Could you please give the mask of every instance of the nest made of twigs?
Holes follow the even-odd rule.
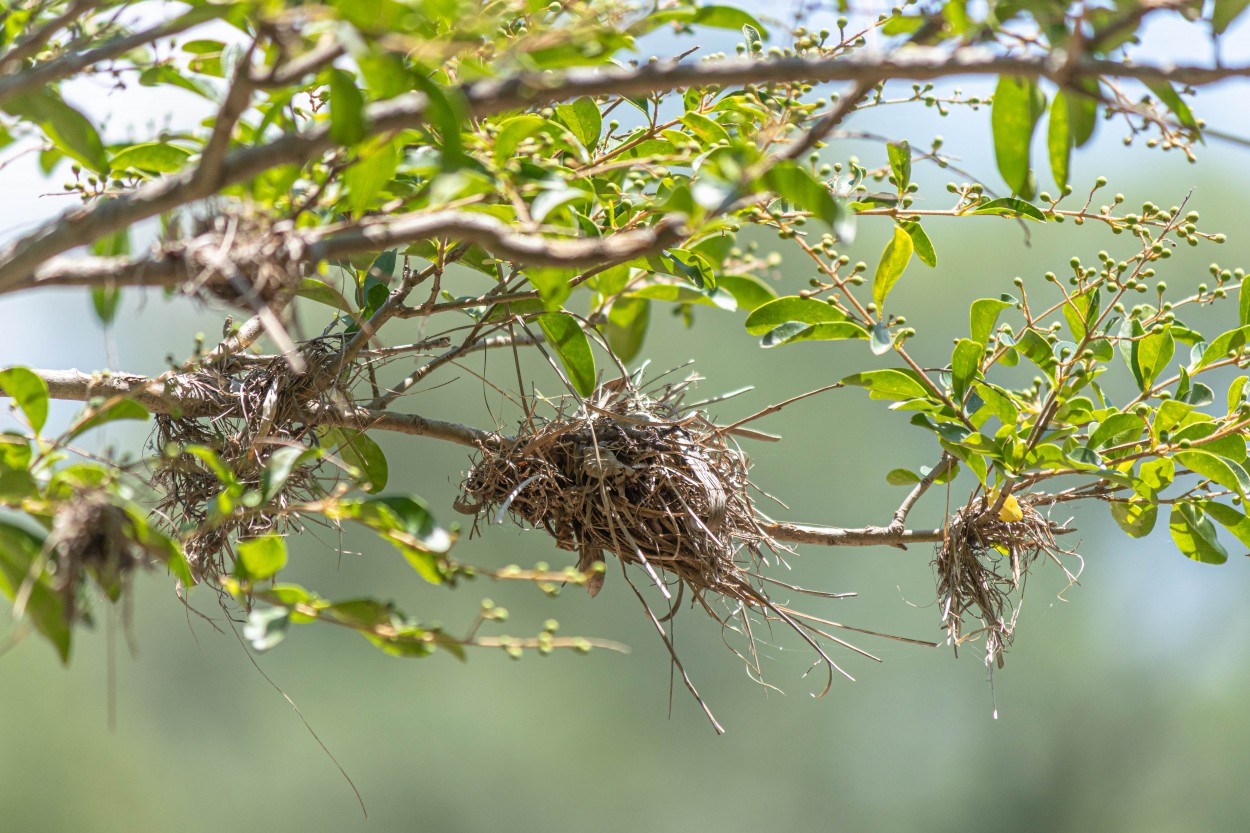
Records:
[[[1005,653],[1013,639],[1025,577],[1040,555],[1060,565],[1073,584],[1078,578],[1064,565],[1060,558],[1075,555],[1057,544],[1051,522],[1038,511],[1028,494],[1017,497],[1022,518],[1007,521],[985,496],[975,497],[951,517],[947,525],[945,540],[937,546],[934,562],[943,626],[957,652],[960,644],[984,634],[987,666],[1003,667]],[[965,631],[965,617],[978,622],[980,626],[970,632]]]
[[[288,530],[294,520],[288,507],[322,497],[334,472],[318,460],[293,468],[281,489],[260,506],[238,508],[224,516],[215,509],[224,485],[213,463],[187,449],[193,447],[210,448],[246,492],[263,492],[267,467],[273,454],[283,448],[315,448],[321,443],[309,411],[329,404],[333,392],[324,382],[338,356],[329,340],[318,339],[305,343],[300,351],[308,367],[297,372],[287,357],[231,357],[207,367],[175,375],[169,382],[197,400],[217,402],[212,419],[158,415],[152,443],[159,453],[152,481],[161,494],[156,511],[172,530],[183,533],[185,556],[196,574],[225,573],[232,540]]]
[[[758,606],[759,593],[748,580],[767,550],[776,551],[776,544],[760,526],[750,494],[747,456],[702,415],[685,413],[671,387],[655,399],[624,385],[604,386],[585,404],[549,419],[534,417],[522,423],[520,433],[504,448],[484,451],[463,484],[462,510],[500,522],[506,513],[551,535],[558,547],[579,553],[579,569],[591,573],[587,587],[593,596],[603,583],[603,572],[595,567],[608,552],[627,564],[642,566],[658,583],[662,574],[674,579],[706,607],[707,592]]]

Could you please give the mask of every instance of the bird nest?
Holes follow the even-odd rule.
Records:
[[[957,652],[960,645],[984,635],[987,666],[1001,668],[1013,639],[1026,577],[1039,556],[1059,564],[1071,584],[1077,583],[1080,569],[1070,570],[1064,559],[1080,557],[1057,544],[1054,525],[1036,509],[1041,496],[1022,495],[1017,497],[1021,518],[1007,521],[991,499],[976,496],[949,519],[944,540],[937,546],[934,562],[943,626]],[[965,618],[975,621],[979,626],[970,631],[965,631]]]
[[[748,457],[702,414],[687,414],[673,398],[653,399],[624,387],[603,387],[595,399],[585,402],[573,413],[527,420],[516,438],[505,447],[486,451],[463,483],[464,498],[456,505],[463,511],[501,521],[506,514],[550,534],[559,548],[579,553],[579,564],[592,597],[602,587],[604,554],[612,554],[628,565],[639,565],[659,584],[667,575],[703,604],[709,593],[754,604],[758,595],[749,580],[769,552],[779,549],[758,521],[749,490]]]
[[[550,534],[559,548],[577,553],[583,582],[593,597],[603,586],[607,555],[622,564],[622,576],[638,597],[668,649],[690,692],[714,720],[686,675],[662,624],[676,614],[685,595],[726,630],[742,637],[745,647],[729,646],[746,664],[750,675],[762,682],[756,633],[776,622],[796,633],[828,669],[827,692],[835,671],[853,680],[827,653],[820,641],[839,645],[872,659],[878,659],[827,632],[845,626],[802,613],[770,598],[766,584],[825,598],[849,596],[804,590],[764,574],[790,551],[771,537],[753,502],[748,457],[731,438],[730,430],[715,425],[703,412],[682,405],[682,396],[692,379],[647,395],[624,379],[603,386],[587,401],[566,400],[551,419],[526,418],[514,440],[485,450],[464,481],[456,509],[475,516],[474,531],[482,520],[501,524],[506,516]],[[626,567],[641,569],[672,605],[665,615],[656,615],[634,583]]]
[[[233,540],[286,531],[297,519],[292,507],[323,497],[338,471],[324,465],[319,454],[292,466],[275,489],[270,465],[274,455],[285,449],[305,450],[319,447],[323,438],[309,414],[313,408],[327,406],[334,391],[325,385],[326,374],[337,358],[330,339],[314,339],[304,344],[300,352],[309,369],[297,373],[287,356],[256,357],[230,356],[209,366],[173,376],[168,382],[194,401],[215,403],[211,420],[192,416],[157,415],[153,444],[159,453],[152,481],[161,494],[156,512],[172,530],[183,532],[185,556],[198,576],[226,573]]]

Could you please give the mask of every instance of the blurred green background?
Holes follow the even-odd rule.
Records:
[[[143,576],[130,607],[79,640],[68,670],[36,639],[26,639],[0,658],[0,829],[30,831],[226,830],[525,831],[751,830],[1116,831],[1245,830],[1250,794],[1242,785],[1250,734],[1243,693],[1250,688],[1250,566],[1243,557],[1217,567],[1188,562],[1174,551],[1163,525],[1145,542],[1127,539],[1098,505],[1076,516],[1086,566],[1081,585],[1062,594],[1063,577],[1043,564],[1028,583],[1017,641],[991,682],[975,645],[960,654],[864,637],[854,640],[885,660],[881,665],[841,653],[858,682],[837,681],[824,699],[807,653],[779,633],[766,650],[765,673],[784,696],[751,682],[711,621],[692,609],[677,617],[677,647],[693,679],[729,734],[719,738],[679,682],[671,684],[669,657],[615,568],[598,599],[574,590],[550,600],[531,587],[470,583],[453,592],[425,585],[394,551],[367,538],[345,540],[318,528],[293,540],[291,577],[335,598],[370,592],[392,598],[411,614],[464,630],[487,595],[513,612],[509,622],[484,632],[535,633],[547,617],[560,620],[563,632],[627,642],[633,653],[558,654],[515,662],[494,651],[473,651],[465,665],[444,654],[420,661],[386,657],[349,632],[306,626],[256,662],[288,694],[361,791],[370,815],[365,823],[351,789],[286,701],[253,666],[241,641],[182,608],[165,576]],[[757,425],[786,441],[751,447],[755,482],[790,506],[765,510],[787,520],[842,525],[884,523],[903,494],[883,481],[888,469],[932,464],[938,452],[929,437],[857,391],[844,389],[804,401]],[[980,218],[929,224],[940,260],[937,271],[914,262],[894,296],[921,335],[908,346],[933,365],[966,328],[969,301],[1006,291],[1017,274],[1042,293],[1040,275],[1104,248],[1123,257],[1129,241],[1089,227],[1031,228]],[[112,339],[119,369],[159,372],[165,353],[186,354],[196,331],[216,333],[222,313],[133,293],[115,333],[102,333],[82,295],[50,294],[0,302],[2,364],[99,369]],[[1206,264],[1250,265],[1250,235],[1243,216],[1246,150],[1218,142],[1200,149],[1201,163],[1123,145],[1116,125],[1103,125],[1096,146],[1075,159],[1077,189],[1104,174],[1127,201],[1177,204],[1190,192],[1208,230],[1228,233],[1228,245],[1180,251],[1161,276],[1178,288],[1207,280]],[[754,383],[758,390],[718,407],[732,420],[867,366],[887,365],[861,346],[806,344],[764,352],[741,330],[741,317],[702,309],[692,330],[658,309],[647,353],[662,370],[693,358],[706,396]],[[939,641],[929,546],[908,550],[802,548],[787,578],[806,587],[859,593],[853,600],[801,600],[802,608],[852,625]],[[938,132],[965,166],[996,188],[986,110],[939,119],[918,108],[891,108],[857,117],[853,128],[908,138],[921,148]],[[449,506],[469,459],[460,447],[398,436],[382,438],[392,465],[391,491],[409,489],[426,497],[446,524],[458,519]],[[461,543],[456,556],[480,565],[567,563],[546,537],[508,524]],[[460,370],[451,386],[406,397],[404,410],[491,427],[501,398]],[[1250,132],[1234,87],[1199,99],[1197,114],[1232,132]],[[17,201],[0,209],[6,237],[60,205]],[[863,221],[850,257],[875,263],[887,226]],[[847,141],[829,149],[830,161],[855,152],[872,167],[886,161],[879,145]],[[949,172],[921,167],[926,205],[943,206]],[[783,264],[777,289],[795,293],[809,276],[796,256]],[[943,498],[937,489],[912,516],[917,525],[940,523]],[[225,627],[212,595],[197,589],[191,604]],[[506,386],[512,359],[498,352],[485,369]],[[8,186],[39,192],[35,175],[9,169]],[[1165,26],[1152,34],[1175,56],[1187,47]],[[1230,308],[1202,322],[1225,330],[1235,322]],[[116,728],[109,728],[109,674],[115,675]],[[538,388],[555,393],[557,382],[534,364]],[[122,446],[143,436],[115,431],[106,439]],[[961,478],[950,499],[960,503],[970,487]]]

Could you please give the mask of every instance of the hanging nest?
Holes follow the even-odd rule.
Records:
[[[578,553],[578,568],[592,597],[603,587],[606,555],[643,570],[672,603],[666,616],[648,613],[672,653],[673,649],[661,624],[676,613],[685,593],[721,626],[746,638],[746,651],[737,650],[755,679],[761,677],[754,630],[760,623],[780,622],[797,633],[829,668],[851,678],[825,653],[816,636],[877,659],[815,626],[846,627],[801,613],[771,600],[763,585],[769,582],[803,594],[810,592],[762,575],[788,551],[768,534],[752,500],[748,456],[702,413],[683,406],[683,397],[693,378],[647,395],[626,378],[603,385],[585,402],[564,401],[552,419],[528,418],[508,445],[485,450],[464,481],[456,508],[480,521],[501,523],[506,516],[550,534],[560,549]],[[840,594],[811,593],[829,598]]]
[[[1022,517],[1013,521],[1005,520],[985,496],[975,497],[952,516],[947,526],[945,540],[936,547],[934,566],[943,625],[957,653],[959,646],[984,634],[987,666],[1003,668],[1005,653],[1013,640],[1026,576],[1039,557],[1044,556],[1060,566],[1072,584],[1076,584],[1080,569],[1073,573],[1063,562],[1064,557],[1080,558],[1073,552],[1062,548],[1056,541],[1052,524],[1036,508],[1042,495],[1018,495],[1017,500]],[[980,624],[970,632],[965,631],[965,617]]]
[[[87,609],[82,603],[85,598],[88,579],[93,579],[109,601],[117,602],[129,586],[133,573],[148,560],[134,530],[134,522],[125,510],[113,504],[103,490],[82,489],[76,492],[55,515],[48,539],[49,568],[53,576],[53,587],[61,597],[65,620],[71,622],[88,617]]]
[[[159,453],[152,481],[162,494],[156,510],[171,531],[183,533],[184,550],[189,564],[199,576],[226,573],[232,540],[284,532],[298,520],[289,507],[323,497],[338,472],[315,458],[293,467],[281,487],[259,505],[235,505],[222,514],[218,500],[224,489],[217,462],[231,473],[243,493],[265,494],[270,460],[283,449],[313,449],[322,442],[309,411],[329,406],[333,390],[324,383],[338,358],[332,338],[308,341],[300,348],[307,367],[304,372],[295,371],[287,357],[230,356],[209,367],[173,376],[168,382],[196,400],[217,402],[212,419],[158,415],[152,443]]]

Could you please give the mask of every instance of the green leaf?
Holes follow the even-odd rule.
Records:
[[[1051,104],[1047,139],[1048,153],[1052,174],[1057,185],[1061,190],[1069,183],[1070,159],[1073,143],[1069,122],[1070,109],[1063,90],[1057,92]]]
[[[176,145],[162,142],[150,142],[131,146],[116,153],[111,160],[111,166],[114,171],[137,170],[153,173],[174,173],[182,170],[191,155],[190,151]]]
[[[1144,428],[1144,420],[1139,416],[1133,413],[1118,413],[1108,417],[1093,431],[1088,442],[1090,448],[1097,449],[1107,446],[1114,446],[1133,441],[1140,437]]]
[[[603,332],[612,350],[622,362],[627,364],[637,356],[643,343],[650,321],[651,304],[649,300],[638,298],[618,298],[612,303]]]
[[[1239,289],[1239,327],[1245,327],[1250,324],[1250,281],[1243,280]]]
[[[1084,147],[1092,137],[1097,122],[1098,90],[1098,81],[1083,80],[1077,82],[1064,93],[1068,103],[1068,120],[1074,147]]]
[[[1250,5],[1250,0],[1215,0],[1211,20],[1212,28],[1215,35],[1222,35],[1229,27]]]
[[[242,629],[242,634],[257,652],[264,652],[274,647],[286,638],[291,622],[291,610],[285,607],[275,606],[258,606],[249,612],[248,618]]]
[[[797,322],[807,325],[848,322],[846,314],[825,302],[814,298],[795,296],[784,296],[758,307],[746,318],[745,327],[750,335],[763,335],[788,322]]]
[[[1205,501],[1201,503],[1203,511],[1221,525],[1228,529],[1242,545],[1250,549],[1250,518],[1234,507],[1212,501]]]
[[[559,118],[579,140],[585,148],[592,151],[597,146],[602,127],[602,118],[599,108],[591,98],[582,96],[570,103],[557,105],[556,112]]]
[[[920,483],[922,479],[921,476],[907,469],[898,468],[894,469],[887,473],[886,480],[889,485],[902,486],[912,485]]]
[[[274,451],[266,462],[265,469],[262,475],[261,491],[264,502],[272,501],[280,492],[295,469],[313,460],[319,459],[324,455],[321,448],[306,448],[295,446],[285,446]]]
[[[170,65],[161,64],[146,68],[139,74],[139,83],[143,86],[154,87],[164,85],[179,87],[211,101],[215,98],[211,88],[197,79],[183,74]]]
[[[21,367],[13,367],[0,372],[0,391],[14,399],[37,435],[43,427],[47,419],[49,393],[47,385],[43,379],[27,368]]]
[[[1227,395],[1227,410],[1231,415],[1239,407],[1243,400],[1245,387],[1250,378],[1244,375],[1238,377],[1230,384]]]
[[[92,288],[91,293],[92,306],[98,320],[106,328],[112,325],[121,301],[121,293],[120,288],[113,286],[98,286]]]
[[[1033,134],[1038,120],[1045,107],[1045,98],[1034,79],[1001,75],[995,91],[991,112],[991,123],[998,169],[1013,193],[1027,199],[1032,197],[1033,188],[1030,177],[1030,151]]]
[[[770,168],[763,178],[765,187],[797,208],[808,212],[836,232],[836,227],[840,226],[842,210],[828,185],[815,177],[810,170],[792,161],[783,161]]]
[[[914,251],[914,244],[911,236],[902,228],[896,225],[890,242],[886,245],[876,271],[873,283],[873,297],[879,310],[883,309],[885,301],[894,286],[901,277]]]
[[[756,38],[767,37],[767,30],[752,15],[737,7],[721,5],[709,5],[698,8],[691,21],[694,24],[717,28],[740,30],[750,27],[755,33]]]
[[[978,373],[985,348],[983,344],[967,339],[961,339],[956,345],[952,355],[951,365],[952,371],[952,388],[957,402],[962,402],[965,393]]]
[[[994,199],[969,213],[976,215],[992,215],[1013,217],[1045,222],[1046,218],[1044,213],[1035,206],[1025,200],[1014,197]]]
[[[280,535],[273,534],[262,537],[239,541],[236,548],[237,556],[235,567],[235,576],[241,579],[253,582],[261,581],[272,577],[287,564],[288,556],[285,540]]]
[[[749,313],[778,298],[773,287],[754,276],[747,275],[721,274],[717,276],[717,286],[731,294],[737,303],[737,308]]]
[[[895,181],[900,193],[904,193],[911,180],[911,153],[910,144],[905,140],[895,142],[887,142],[887,150],[891,168]]]
[[[1181,125],[1192,130],[1198,131],[1197,122],[1188,106],[1169,82],[1160,80],[1143,82],[1172,113]]]
[[[54,589],[52,579],[47,570],[44,542],[25,529],[0,521],[0,590],[12,601],[22,592],[27,596],[24,612],[39,632],[54,645],[63,663],[68,663],[72,634],[61,594]]]
[[[1241,352],[1250,338],[1250,326],[1242,326],[1236,329],[1223,333],[1214,339],[1202,353],[1200,359],[1197,364],[1191,367],[1191,371],[1204,368],[1217,361],[1227,358],[1232,354]]]
[[[583,397],[589,397],[595,388],[595,363],[589,342],[578,320],[568,313],[559,312],[545,314],[538,317],[538,322],[545,335],[547,342],[560,359],[575,390]]]
[[[931,394],[928,388],[919,381],[913,372],[900,369],[880,369],[853,374],[841,380],[841,384],[859,386],[868,389],[870,398],[900,401],[921,398],[928,398]]]
[[[1136,371],[1134,374],[1142,391],[1147,390],[1173,357],[1175,346],[1170,327],[1165,327],[1161,332],[1154,332],[1132,343],[1131,354]]]
[[[1208,520],[1200,507],[1192,502],[1183,502],[1174,505],[1170,515],[1169,527],[1173,540],[1182,554],[1193,560],[1210,564],[1221,564],[1227,562],[1228,554],[1218,540],[1214,525]]]
[[[335,289],[323,281],[313,278],[303,278],[296,292],[298,296],[329,306],[350,314],[354,312],[348,301]]]
[[[984,298],[973,302],[970,309],[970,330],[972,340],[984,345],[988,343],[989,337],[996,326],[998,317],[1002,310],[1009,308],[1013,305],[1003,300]]]
[[[80,112],[65,102],[55,90],[46,88],[41,91],[11,98],[2,105],[2,109],[15,117],[28,120],[38,125],[55,147],[97,173],[106,173],[109,169],[108,155],[94,125]]]
[[[1028,329],[1020,336],[1015,345],[1015,350],[1035,365],[1049,377],[1053,379],[1055,375],[1056,361],[1052,348],[1048,341],[1037,333],[1035,329]]]
[[[351,519],[367,525],[396,547],[419,574],[432,584],[441,584],[444,580],[444,562],[438,556],[448,551],[453,543],[453,537],[435,523],[424,503],[413,497],[401,496],[387,496],[358,501],[343,501],[326,511],[326,516],[335,519]]]
[[[335,143],[345,146],[353,145],[361,141],[367,134],[364,111],[365,101],[352,75],[344,70],[331,67],[329,84],[330,94],[330,135]]]
[[[104,424],[119,420],[131,420],[146,421],[150,413],[140,404],[132,400],[121,400],[101,409],[90,407],[76,420],[67,433],[64,441],[68,442],[85,432]]]
[[[1175,476],[1175,465],[1170,458],[1159,458],[1155,460],[1150,460],[1142,463],[1139,469],[1139,477],[1144,484],[1156,494],[1163,491],[1172,484]]]
[[[348,205],[352,213],[358,217],[373,203],[376,197],[393,179],[400,163],[401,149],[398,140],[373,140],[362,145],[358,160],[344,172],[343,177]]]
[[[741,28],[748,47],[753,52],[758,50],[762,45],[762,39],[761,32],[763,31],[758,25],[748,24],[744,24]]]
[[[1157,521],[1158,511],[1157,505],[1143,500],[1136,500],[1128,503],[1117,501],[1110,503],[1111,515],[1116,522],[1131,538],[1142,538],[1148,535],[1153,529]]]
[[[787,322],[766,333],[761,339],[760,347],[767,348],[805,341],[829,341],[864,338],[868,335],[860,326],[849,321],[847,322],[807,325],[800,322]],[[874,352],[879,355],[889,350],[888,331],[886,331],[886,349],[878,351],[874,346]]]
[[[377,493],[384,489],[389,479],[389,467],[385,456],[380,447],[365,432],[344,428],[332,430],[333,441],[337,443],[336,453],[347,464],[359,470],[363,479],[360,488],[370,493]]]
[[[937,256],[931,240],[919,222],[913,221],[904,221],[899,224],[912,238],[915,254],[923,263],[932,268],[937,266]]]
[[[1174,456],[1175,460],[1195,473],[1239,494],[1244,497],[1247,484],[1243,483],[1244,468],[1240,473],[1233,468],[1235,464],[1210,452],[1195,449],[1177,452]]]

